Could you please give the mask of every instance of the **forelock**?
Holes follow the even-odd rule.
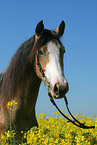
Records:
[[[36,43],[35,47],[38,49],[39,48],[45,45],[49,42],[52,41],[61,43],[56,33],[53,32],[55,31],[52,31],[45,29],[40,37]]]

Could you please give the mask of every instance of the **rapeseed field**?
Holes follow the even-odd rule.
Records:
[[[18,145],[97,145],[97,117],[94,116],[96,115],[92,115],[92,117],[88,117],[82,116],[80,115],[82,114],[78,113],[74,116],[83,123],[84,122],[86,122],[86,125],[93,126],[91,125],[95,125],[95,128],[93,129],[82,129],[75,126],[62,117],[60,117],[58,112],[54,113],[53,112],[53,117],[45,117],[45,114],[43,114],[37,115],[37,119],[39,126],[38,128],[34,127],[29,130],[26,132],[21,131],[21,134],[24,134],[21,144]],[[14,145],[14,140],[15,132],[14,130],[10,130],[10,131],[5,132],[4,136],[3,134],[0,135],[1,145],[9,145],[9,141],[11,145]],[[24,140],[26,140],[26,141],[24,144]]]

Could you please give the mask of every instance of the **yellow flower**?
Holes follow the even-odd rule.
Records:
[[[76,114],[75,117],[78,117]]]
[[[97,117],[95,117],[95,120],[97,120]]]
[[[95,122],[95,127],[97,130],[97,119]]]
[[[57,145],[59,141],[58,137],[54,142],[55,143],[57,143]]]
[[[7,138],[10,138],[11,136],[11,134],[9,130],[6,134],[7,134]]]
[[[55,116],[55,112],[54,111],[53,116]]]
[[[66,116],[69,114],[65,113]]]
[[[93,117],[95,117],[94,113],[92,116]]]
[[[0,138],[3,140],[5,140],[5,136],[2,134],[1,133]]]
[[[23,134],[23,131],[20,132]]]
[[[17,106],[17,102],[13,101],[9,101],[8,104],[8,108],[13,111],[15,110]]]
[[[75,113],[78,115],[80,115],[80,113]]]
[[[95,122],[95,125],[96,129],[85,130],[77,127],[72,124],[67,122],[67,120],[62,117],[58,117],[52,116],[54,117],[49,116],[48,119],[45,116],[45,114],[40,114],[37,118],[39,126],[38,128],[34,127],[29,130],[25,133],[22,130],[21,133],[24,133],[24,141],[26,138],[27,142],[25,143],[21,143],[24,145],[28,145],[26,144],[33,145],[73,145],[73,141],[75,145],[79,145],[83,144],[84,145],[88,145],[95,144],[95,142],[97,139],[97,116],[95,119],[91,118],[88,117],[87,121],[85,116],[86,125],[93,125]],[[9,143],[10,131],[6,132],[5,132],[4,136],[2,133],[0,136],[0,141],[1,145],[7,144]],[[83,122],[82,116],[80,115],[79,119],[79,121]],[[11,137],[14,137],[15,133],[13,130]],[[10,102],[9,105],[10,106],[14,104],[15,103]],[[54,112],[53,114],[55,114]],[[81,116],[81,120],[80,118]],[[89,138],[91,139],[88,139]]]
[[[60,112],[56,112],[57,116],[59,113]]]
[[[85,137],[83,135],[81,140],[84,141],[85,139]]]
[[[66,111],[62,110],[62,114],[63,113]]]
[[[83,115],[82,117],[84,120],[85,116],[85,115]]]

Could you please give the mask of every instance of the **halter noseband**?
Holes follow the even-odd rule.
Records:
[[[51,102],[52,102],[52,103],[64,118],[65,118],[70,122],[76,126],[80,127],[78,128],[88,129],[95,128],[95,126],[86,126],[84,121],[84,123],[79,122],[72,114],[68,106],[68,102],[66,97],[64,94],[64,98],[63,96],[66,106],[66,107],[69,113],[72,118],[72,119],[69,118],[64,114],[62,112],[58,107],[55,102],[50,92],[49,93],[50,87],[50,82],[48,81],[46,76],[45,75],[44,70],[43,70],[39,61],[39,58],[37,53],[36,52],[37,60],[37,66],[39,67],[39,71],[40,71],[45,82],[44,83],[46,88],[47,88],[49,97]],[[47,87],[46,86],[47,84]]]

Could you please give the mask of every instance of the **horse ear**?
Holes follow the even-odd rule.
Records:
[[[37,25],[35,31],[36,35],[39,37],[42,33],[44,29],[43,20],[41,20]]]
[[[62,20],[61,24],[55,29],[56,34],[57,32],[58,37],[61,37],[63,35],[65,28],[65,22]]]

